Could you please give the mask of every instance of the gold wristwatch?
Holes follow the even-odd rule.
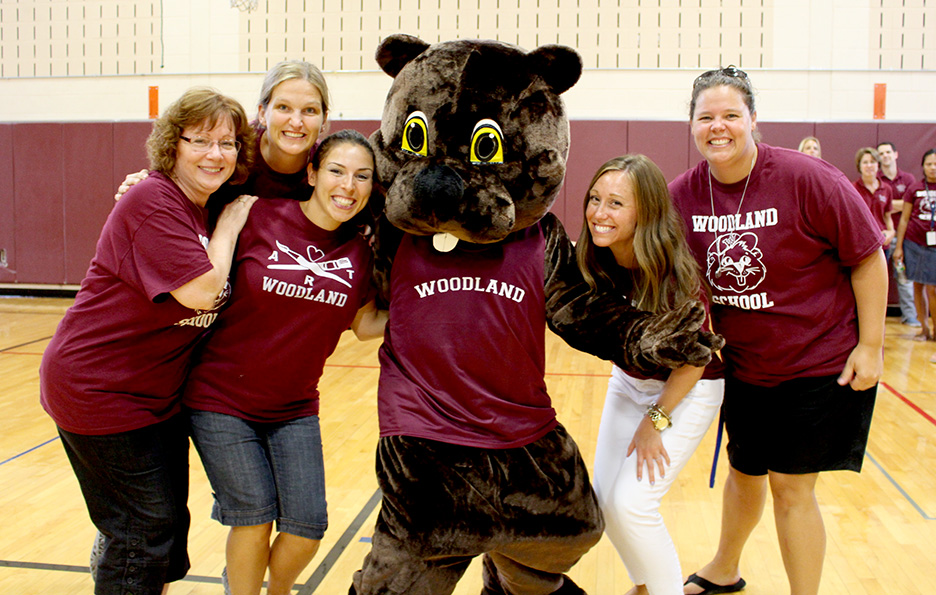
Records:
[[[661,432],[672,425],[672,421],[670,417],[663,408],[656,404],[654,404],[648,407],[646,414],[651,421],[655,429]]]

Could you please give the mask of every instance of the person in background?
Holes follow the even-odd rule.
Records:
[[[232,595],[260,594],[265,574],[269,570],[268,595],[287,595],[317,550],[327,525],[323,455],[319,419],[319,393],[317,387],[327,357],[333,352],[343,332],[350,327],[360,340],[381,337],[388,313],[376,309],[371,280],[372,255],[367,241],[350,222],[364,212],[374,187],[374,154],[366,138],[354,130],[342,130],[324,139],[308,166],[308,181],[314,188],[309,200],[269,199],[256,203],[239,239],[233,267],[231,304],[220,315],[208,340],[197,349],[184,393],[193,439],[211,484],[215,500],[212,517],[230,528],[226,550],[226,587]],[[271,545],[274,520],[279,531]]]
[[[892,204],[894,199],[892,187],[878,178],[880,159],[876,150],[870,147],[863,147],[857,151],[855,160],[857,170],[860,175],[854,183],[855,188],[869,207],[884,236],[884,242],[882,247],[885,251],[885,256],[890,258],[891,246],[896,234],[891,216]]]
[[[254,132],[240,104],[206,87],[188,90],[156,120],[146,144],[152,175],[132,188],[113,209],[104,226],[91,265],[72,306],[65,315],[44,354],[40,368],[41,404],[57,424],[63,445],[80,484],[91,519],[99,531],[101,545],[94,572],[96,595],[127,593],[154,595],[186,575],[189,565],[186,542],[190,519],[188,509],[188,428],[181,410],[181,391],[193,349],[229,294],[228,277],[235,243],[255,198],[241,197],[222,210],[209,240],[205,209],[209,196],[228,180],[243,181],[251,165]]]
[[[916,181],[911,173],[898,169],[897,162],[899,155],[893,142],[885,141],[877,145],[881,163],[878,175],[882,181],[892,186],[894,193],[893,210],[891,216],[896,231],[903,209],[903,197],[907,189]],[[908,280],[902,281],[895,276],[894,280],[897,286],[902,323],[915,328],[923,326],[917,316],[914,295],[914,287],[912,282]],[[888,254],[892,258],[896,243],[896,236]]]
[[[714,558],[686,580],[685,594],[735,592],[744,587],[739,566],[744,545],[762,516],[769,487],[784,566],[792,595],[815,595],[819,588],[825,550],[825,529],[814,489],[820,472],[841,469],[860,470],[868,437],[877,384],[882,372],[887,273],[879,227],[849,180],[832,165],[791,150],[758,143],[753,88],[746,73],[732,66],[703,73],[694,81],[690,106],[690,132],[704,160],[669,184],[674,203],[687,225],[687,241],[711,288],[713,326],[725,339],[726,380],[723,413],[728,435],[729,471],[724,490],[720,541]],[[765,592],[780,592],[778,585],[769,585]]]
[[[683,580],[677,552],[659,510],[661,500],[696,449],[721,407],[724,386],[722,362],[715,357],[706,368],[686,366],[650,376],[613,366],[598,435],[594,468],[594,487],[606,521],[605,531],[619,553],[635,585],[629,594],[681,595]],[[608,161],[594,174],[583,204],[585,219],[576,247],[577,262],[592,290],[616,292],[630,298],[637,308],[660,314],[686,301],[704,297],[698,265],[686,245],[683,222],[672,207],[664,176],[653,162],[643,155],[626,155]]]
[[[922,324],[922,332],[920,336],[922,340],[936,340],[936,271],[936,221],[933,216],[936,205],[936,149],[930,149],[924,153],[922,163],[924,175],[921,180],[917,181],[910,186],[904,196],[903,211],[898,228],[896,246],[893,256],[895,262],[905,263],[907,277],[914,285],[914,292],[918,319]]]
[[[821,159],[821,146],[819,140],[815,137],[811,136],[807,136],[799,142],[798,151]]]

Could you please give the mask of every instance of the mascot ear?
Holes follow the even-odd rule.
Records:
[[[582,59],[576,51],[566,46],[558,45],[545,45],[538,48],[529,54],[530,66],[530,72],[538,74],[557,95],[562,93],[572,87],[578,80],[582,71]]]
[[[384,39],[378,47],[375,57],[378,64],[383,71],[392,77],[396,77],[405,65],[428,48],[429,44],[414,36],[403,34],[395,34]]]

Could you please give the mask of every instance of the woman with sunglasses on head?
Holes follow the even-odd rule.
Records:
[[[673,595],[682,593],[682,574],[676,549],[659,511],[661,500],[697,447],[718,412],[724,391],[723,366],[717,357],[706,368],[685,367],[648,376],[636,370],[613,369],[599,429],[594,466],[594,487],[606,520],[606,532],[621,557],[635,585],[628,595]],[[656,313],[666,312],[689,300],[704,298],[699,269],[685,242],[684,225],[672,206],[663,173],[644,155],[626,155],[607,162],[595,173],[584,201],[585,222],[576,247],[578,264],[592,290],[624,294],[640,309]]]
[[[240,237],[231,272],[232,288],[230,304],[219,316],[211,333],[197,351],[185,388],[183,402],[188,411],[193,441],[207,473],[215,499],[212,517],[231,528],[227,539],[225,579],[231,595],[258,594],[268,570],[268,595],[289,595],[298,576],[315,555],[327,525],[318,384],[327,357],[333,352],[343,332],[350,327],[360,340],[381,337],[387,318],[386,311],[377,311],[371,284],[372,255],[367,240],[359,233],[358,220],[369,215],[366,209],[374,187],[374,153],[366,138],[355,130],[343,130],[324,138],[308,167],[308,180],[313,189],[309,200],[269,199],[256,202]],[[275,521],[278,533],[270,544]]]
[[[924,176],[908,188],[903,197],[903,209],[897,232],[897,242],[893,257],[895,262],[905,263],[907,278],[914,283],[914,295],[918,318],[922,325],[921,336],[923,340],[934,340],[936,336],[936,220],[933,215],[936,210],[936,149],[930,149],[924,153],[922,161]],[[936,354],[929,360],[936,363]]]
[[[798,152],[757,143],[757,119],[751,82],[743,71],[730,67],[704,73],[694,81],[690,106],[690,130],[703,161],[669,184],[673,200],[687,224],[687,239],[712,291],[713,326],[725,339],[726,384],[723,410],[728,436],[729,471],[724,491],[720,542],[714,559],[689,578],[684,588],[686,594],[736,592],[744,586],[739,567],[743,547],[762,515],[768,487],[773,495],[775,523],[792,595],[813,595],[818,592],[825,549],[825,533],[814,491],[819,472],[839,469],[860,470],[868,434],[878,380],[881,376],[887,282],[882,233],[850,181],[832,165]]]
[[[153,595],[164,592],[164,586],[185,576],[189,566],[186,543],[190,517],[188,510],[188,428],[181,411],[182,389],[191,353],[229,294],[228,277],[235,245],[255,198],[242,198],[225,207],[208,238],[205,207],[210,195],[229,179],[244,179],[251,163],[254,134],[241,105],[211,89],[197,88],[188,91],[158,118],[146,143],[152,174],[129,191],[113,209],[102,230],[93,259],[76,298],[45,351],[40,369],[41,404],[54,420],[82,490],[92,522],[99,529],[99,546],[93,570],[96,595],[135,593]]]

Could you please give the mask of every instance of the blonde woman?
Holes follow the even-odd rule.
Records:
[[[683,580],[676,550],[659,510],[661,500],[700,442],[719,410],[723,394],[722,363],[715,358],[706,368],[686,366],[648,376],[614,366],[599,430],[594,469],[594,486],[606,520],[606,532],[624,562],[635,585],[629,594],[681,595]],[[657,166],[644,155],[626,155],[606,162],[593,177],[584,204],[585,221],[576,250],[581,271],[593,289],[618,291],[642,309],[657,313],[667,311],[686,301],[698,299],[702,291],[699,269],[685,242],[682,221],[672,207],[665,179]]]
[[[813,136],[807,136],[799,142],[798,151],[821,159],[821,146],[819,140]]]

